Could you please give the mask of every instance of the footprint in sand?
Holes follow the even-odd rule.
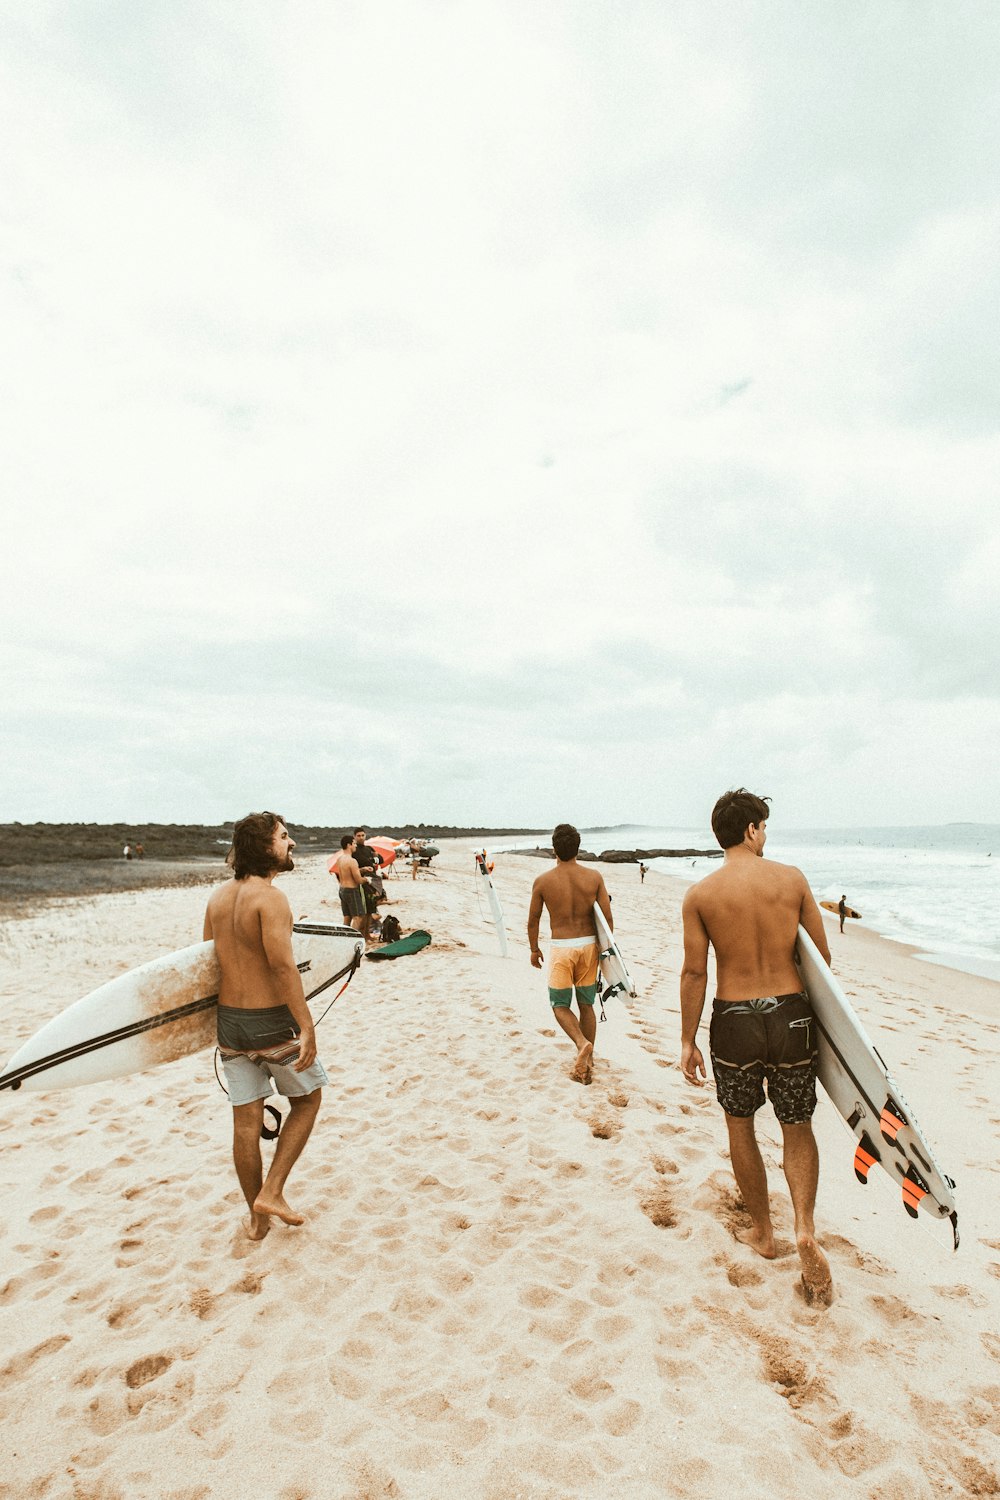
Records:
[[[642,1211],[654,1225],[663,1228],[675,1228],[678,1223],[678,1216],[674,1205],[672,1190],[664,1183],[660,1183],[639,1203]]]

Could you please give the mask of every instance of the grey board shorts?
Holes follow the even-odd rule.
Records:
[[[811,1004],[803,992],[736,1002],[715,1000],[710,1025],[710,1050],[718,1100],[727,1115],[749,1119],[765,1102],[764,1085],[778,1121],[785,1125],[808,1123],[816,1107],[817,1052],[816,1031]]]
[[[217,1032],[220,1056],[232,1107],[236,1107],[268,1098],[275,1091],[288,1099],[310,1095],[330,1082],[318,1057],[306,1070],[296,1073],[294,1065],[299,1053],[298,1041],[299,1029],[287,1006],[247,1009],[219,1005],[217,1009]]]

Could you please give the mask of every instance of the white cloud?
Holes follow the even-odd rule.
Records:
[[[561,5],[330,7],[300,1],[284,7],[42,7],[17,19],[2,81],[0,316],[8,333],[0,389],[10,429],[3,465],[15,519],[0,561],[0,611],[14,693],[0,816],[218,817],[294,788],[312,819],[362,773],[365,806],[386,816],[549,821],[568,784],[590,804],[576,819],[696,821],[719,781],[784,781],[805,822],[844,821],[860,785],[869,822],[924,800],[929,767],[949,777],[950,816],[997,816],[987,727],[997,712],[994,344],[997,190],[972,128],[989,129],[988,15],[929,17],[900,2],[857,17],[791,3],[740,15],[717,5]],[[376,748],[341,754],[345,732]],[[961,726],[960,754],[940,726]]]

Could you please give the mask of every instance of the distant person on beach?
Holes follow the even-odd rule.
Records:
[[[137,858],[141,860],[144,858],[144,847],[142,843],[137,843],[134,851]]]
[[[362,931],[367,913],[362,883],[362,872],[355,858],[356,845],[354,835],[346,834],[341,839],[341,853],[331,867],[338,881],[341,909],[347,925]]]
[[[822,919],[806,879],[797,868],[763,860],[768,803],[742,788],[723,794],[713,809],[712,828],[724,853],[723,866],[688,889],[683,903],[684,957],[680,989],[682,1020],[681,1068],[687,1083],[701,1087],[707,1074],[696,1039],[705,1001],[709,944],[715,950],[718,993],[714,1003],[710,1031],[710,1049],[718,1100],[725,1113],[733,1171],[752,1225],[737,1236],[766,1259],[776,1258],[765,1168],[756,1139],[754,1117],[767,1095],[782,1128],[783,1166],[794,1209],[796,1238],[806,1301],[825,1306],[833,1299],[830,1268],[815,1239],[814,1212],[820,1162],[810,1120],[816,1105],[817,1052],[811,1007],[794,961],[797,927],[801,922],[827,963],[831,960]]]
[[[640,883],[644,885],[645,876],[648,871],[648,867],[642,862],[640,862],[639,867],[640,879]]]
[[[527,926],[532,966],[541,970],[544,956],[539,947],[539,927],[543,906],[549,913],[552,952],[548,977],[550,1003],[554,1017],[578,1050],[571,1077],[583,1084],[590,1084],[596,1030],[595,1003],[599,953],[593,913],[593,904],[598,903],[610,929],[614,930],[610,900],[601,873],[580,865],[576,859],[580,846],[580,833],[571,825],[559,824],[552,834],[552,845],[558,863],[533,883]],[[575,991],[580,1020],[571,1009]]]
[[[126,843],[123,848],[123,858],[128,861],[132,859],[132,850],[130,844]]]
[[[249,1237],[257,1241],[267,1235],[272,1215],[293,1226],[304,1222],[304,1216],[291,1208],[284,1197],[285,1183],[313,1128],[327,1076],[316,1055],[315,1030],[292,949],[292,914],[287,898],[271,884],[277,874],[294,869],[292,853],[295,846],[280,815],[263,811],[237,821],[228,858],[236,878],[217,889],[208,901],[203,938],[214,941],[221,972],[217,1020],[219,1049],[233,1112],[233,1156],[239,1182],[250,1210]],[[264,1103],[275,1087],[290,1105],[267,1176],[263,1175],[260,1142]]]
[[[838,904],[838,909],[840,932],[843,933],[844,929],[845,919],[847,914],[846,897],[843,893]]]
[[[362,876],[361,892],[365,907],[361,928],[362,936],[368,941],[372,913],[376,908],[375,893],[370,883],[377,870],[378,862],[376,851],[366,844],[367,833],[365,829],[359,827],[354,834],[355,845],[354,858]]]

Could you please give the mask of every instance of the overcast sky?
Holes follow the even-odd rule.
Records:
[[[737,783],[770,795],[783,825],[1000,820],[1000,647],[999,6],[718,0],[388,0],[135,4],[133,0],[3,2],[5,44],[0,71],[0,310],[4,495],[2,819],[220,821],[266,805],[296,822],[703,823],[718,792]]]

